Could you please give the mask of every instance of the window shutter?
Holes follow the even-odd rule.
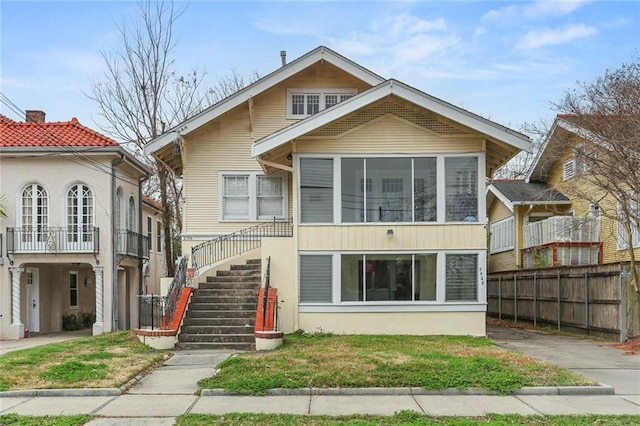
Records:
[[[299,298],[300,303],[332,303],[332,255],[300,255],[300,293]]]
[[[568,161],[563,164],[563,180],[567,180],[572,178],[575,174],[575,170],[574,163],[573,159]]]
[[[477,301],[478,271],[478,258],[476,254],[446,254],[446,302],[459,301]]]
[[[320,159],[304,158],[300,160],[301,176],[301,223],[333,223],[333,159]]]

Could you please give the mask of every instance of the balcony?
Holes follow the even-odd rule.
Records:
[[[76,226],[62,227],[42,227],[7,228],[7,254],[28,253],[90,253],[97,254],[100,248],[99,241],[99,228],[95,227],[80,227]]]
[[[150,250],[149,238],[146,236],[133,231],[121,229],[116,231],[116,254],[121,255],[139,258],[149,258]]]
[[[542,267],[576,265],[590,265],[602,263],[602,244],[600,240],[600,218],[591,217],[555,216],[548,219],[526,225],[523,232],[523,241],[522,264],[525,269]]]
[[[524,240],[523,248],[528,248],[542,246],[553,243],[587,243],[600,242],[600,222],[598,218],[590,217],[560,216],[555,216],[544,220],[528,224],[524,230]]]

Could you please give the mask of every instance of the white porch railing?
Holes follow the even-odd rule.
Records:
[[[523,248],[528,248],[542,246],[546,244],[564,242],[600,242],[600,218],[590,217],[560,216],[555,216],[544,220],[528,224],[524,230],[524,235]]]

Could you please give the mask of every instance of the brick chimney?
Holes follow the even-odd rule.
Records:
[[[26,117],[25,121],[27,122],[44,123],[46,114],[44,111],[36,110],[26,110]]]

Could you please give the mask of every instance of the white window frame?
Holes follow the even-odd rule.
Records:
[[[288,192],[288,179],[286,174],[282,173],[267,174],[256,171],[219,171],[218,176],[219,187],[218,194],[218,204],[219,208],[218,215],[220,221],[231,222],[256,221],[266,221],[275,219],[284,220],[288,218],[289,211]],[[244,176],[248,177],[248,210],[247,215],[237,216],[225,216],[224,211],[224,180],[225,176]],[[258,176],[280,177],[282,182],[282,215],[258,216],[258,190],[257,186]]]
[[[514,225],[515,221],[513,215],[497,221],[490,224],[490,253],[494,254],[514,249]]]
[[[419,225],[423,226],[462,224],[476,225],[480,224],[487,225],[486,215],[481,213],[486,211],[486,197],[481,196],[485,191],[485,153],[465,153],[463,154],[441,154],[407,155],[373,154],[369,155],[355,154],[340,155],[310,154],[294,155],[295,170],[300,170],[300,160],[304,158],[317,158],[333,160],[333,204],[334,212],[332,224],[343,226],[377,226],[386,224]],[[437,217],[436,221],[414,222],[342,222],[342,179],[341,158],[365,158],[369,159],[380,158],[408,158],[412,159],[425,158],[436,158]],[[446,221],[446,184],[445,159],[457,157],[477,157],[478,176],[476,180],[477,190],[477,205],[478,217],[476,221]],[[302,217],[301,212],[302,204],[300,187],[301,183],[300,173],[296,173],[296,179],[298,201],[297,211],[298,217]],[[327,225],[327,223],[307,223],[299,223],[299,226],[308,226]],[[412,173],[412,193],[416,173]],[[412,211],[414,199],[412,194]]]
[[[617,220],[617,231],[618,235],[617,242],[617,250],[626,250],[629,248],[628,245],[627,236],[621,221]],[[632,226],[632,244],[633,248],[640,247],[640,230],[637,226]],[[640,200],[633,202],[632,200],[631,208],[636,210],[640,210]],[[619,218],[622,214],[620,203],[618,203],[617,211],[618,213]],[[627,196],[631,197],[633,194],[631,193]]]
[[[576,145],[576,146],[573,150],[572,157],[568,160],[563,163],[563,182],[577,176],[585,172],[589,169],[588,164],[585,162],[580,160],[578,152],[580,150],[584,150],[585,144]],[[584,153],[580,155],[586,156],[590,155],[589,151]]]
[[[66,243],[69,248],[84,250],[89,250],[96,243],[94,240],[94,233],[96,226],[96,192],[90,185],[84,182],[76,182],[66,188],[64,206],[65,210],[64,214],[67,232]],[[90,215],[85,215],[83,209],[85,199],[90,197],[90,202],[87,206],[90,211]],[[75,211],[71,211],[70,200],[76,200]],[[72,191],[75,191],[74,197],[70,197]],[[81,191],[86,187],[87,193]]]
[[[47,239],[51,204],[48,191],[45,186],[37,182],[32,182],[22,187],[18,195],[17,211],[17,215],[19,227],[23,229],[22,234],[19,240],[19,244],[24,244],[25,248],[43,250]],[[30,223],[26,223],[25,218],[25,202],[24,194],[29,188],[31,189],[30,200]],[[38,201],[43,200],[44,213],[40,215],[38,213]]]
[[[486,312],[486,274],[483,265],[486,265],[486,250],[423,250],[419,251],[359,251],[355,252],[341,251],[299,251],[298,256],[313,255],[333,255],[332,282],[332,303],[299,303],[299,312],[427,312],[431,311],[438,312],[450,311],[461,312]],[[381,254],[406,255],[437,254],[436,300],[430,301],[426,300],[376,301],[342,301],[341,286],[342,255],[355,255],[377,255]],[[446,254],[472,254],[478,256],[477,287],[477,301],[446,301]],[[298,290],[301,288],[298,275]]]
[[[357,88],[292,88],[287,89],[286,112],[286,119],[298,119],[310,116],[311,114],[306,113],[306,97],[309,95],[319,95],[319,108],[318,112],[324,110],[326,107],[326,97],[329,95],[339,95],[341,98],[347,95],[350,97],[357,95]],[[301,114],[293,114],[292,109],[294,95],[305,95],[305,113]],[[338,103],[339,103],[347,99],[339,99]]]

